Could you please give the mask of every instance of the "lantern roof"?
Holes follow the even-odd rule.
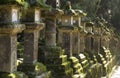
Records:
[[[77,14],[75,10],[71,9],[67,10],[64,10],[64,15],[76,16]]]
[[[64,9],[64,15],[68,15],[73,16],[78,14],[76,12],[73,8],[72,10],[71,2],[69,1],[67,1],[65,6]]]
[[[89,21],[88,17],[84,16],[85,17],[82,17],[81,21],[84,22],[88,22]]]
[[[104,25],[100,18],[98,17],[97,16],[94,23],[95,25],[95,27],[103,27]]]
[[[86,27],[93,27],[94,25],[94,23],[90,21],[91,22],[87,22],[86,25]]]
[[[87,14],[81,10],[77,9],[75,10],[77,14],[77,15],[86,16]]]

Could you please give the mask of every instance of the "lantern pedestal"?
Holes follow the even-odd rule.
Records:
[[[25,38],[24,43],[24,51],[25,51],[24,55],[24,59],[23,63],[18,66],[18,70],[24,72],[31,78],[35,77],[40,78],[41,78],[42,74],[44,74],[43,77],[44,78],[46,78],[47,75],[51,75],[50,74],[49,72],[45,72],[47,71],[45,66],[41,63],[37,62],[38,56],[38,46],[39,32],[44,26],[44,24],[42,23],[38,24],[35,23],[31,24],[26,24],[26,29],[24,31],[24,40]]]
[[[20,24],[10,25],[12,24],[9,24],[5,25],[3,27],[3,24],[1,28],[0,26],[0,50],[1,48],[0,53],[0,78],[10,78],[8,77],[15,78],[12,76],[15,76],[19,78],[28,78],[25,74],[21,72],[17,72],[17,64],[16,66],[17,58],[17,52],[16,54],[17,50],[17,44],[16,46],[17,42],[17,33],[18,33],[25,29],[25,26]]]

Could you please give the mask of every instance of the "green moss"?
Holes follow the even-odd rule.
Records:
[[[30,78],[33,78],[37,75],[39,75],[45,72],[46,72],[46,67],[41,63],[35,62],[37,63],[31,64],[24,64],[24,63],[19,65],[18,68],[18,70],[23,72],[27,74]]]
[[[52,76],[51,75],[51,71],[49,71],[48,73],[47,71],[45,78],[51,78]]]
[[[94,23],[92,22],[88,22],[87,21],[86,26],[91,27],[95,26],[94,25]]]
[[[1,72],[0,74],[0,78],[28,78],[28,76],[21,72],[9,73],[3,73]]]
[[[79,63],[79,60],[75,57],[70,57],[69,61],[70,60],[73,64],[75,64]]]

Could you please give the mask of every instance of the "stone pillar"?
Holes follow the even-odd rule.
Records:
[[[59,41],[60,46],[63,46],[61,47],[65,50],[65,54],[69,56],[72,56],[73,46],[73,41],[72,43],[73,39],[73,34],[71,30],[71,32],[67,32],[67,29],[66,32],[61,29],[59,29],[59,33],[61,33],[61,37],[60,35],[58,36],[62,38],[61,39],[61,42],[59,39],[60,43]]]
[[[46,46],[56,46],[56,21],[54,17],[50,17],[52,18],[46,18],[46,38],[45,43],[46,41]]]
[[[86,22],[86,29],[88,33],[86,34],[85,41],[85,51],[92,52],[92,48],[93,44],[92,38],[94,34],[92,31],[93,30],[92,26],[93,28],[93,23],[92,22],[88,22],[87,24]]]
[[[101,44],[102,46],[101,42],[101,38],[102,30],[101,32],[101,27],[98,23],[98,25],[94,26],[93,33],[94,31],[94,39],[93,43],[94,49],[94,53],[99,53],[100,52]]]
[[[73,36],[72,45],[73,46],[72,49],[73,56],[78,56],[79,54],[79,47],[78,49],[79,45],[79,38],[78,31],[74,32],[73,31],[73,35],[72,38]]]
[[[30,25],[26,25],[26,29],[24,31],[24,63],[29,63],[33,64],[33,63],[37,62],[38,56],[38,46],[39,32],[43,27],[43,24],[28,24]]]
[[[108,35],[104,34],[101,38],[101,46],[107,48],[105,49],[109,49],[109,45],[110,37],[109,39]]]
[[[85,29],[86,23],[87,21],[83,19],[86,17],[83,17],[81,21],[82,21],[81,24],[81,25],[83,28],[80,32],[80,52],[84,52],[85,48],[85,38],[87,33],[86,28]]]
[[[19,7],[15,4],[10,5],[6,3],[7,4],[0,5],[0,72],[3,72],[12,73],[16,71],[17,71],[17,64],[16,66],[17,58],[17,54],[16,56],[17,52],[16,54],[17,50],[17,33],[21,32],[25,27],[20,24],[18,24],[19,18],[18,20]],[[1,73],[0,76],[1,78]]]
[[[16,66],[17,58],[17,54],[16,56],[17,52],[16,54],[17,50],[17,44],[16,46],[17,42],[17,35],[16,34],[21,31],[22,31],[22,27],[21,29],[22,26],[18,25],[18,26],[12,28],[9,26],[4,27],[0,27],[0,72],[6,72],[11,73],[17,71],[17,64]]]
[[[13,72],[17,70],[16,62],[17,58],[16,59],[17,54],[16,56],[17,47],[16,44],[17,42],[16,35],[12,36],[13,35],[9,35],[1,34],[0,32],[1,37],[0,35],[0,50],[1,48],[0,53],[0,72]]]
[[[36,62],[37,62],[38,52],[38,44],[39,32],[44,26],[44,24],[42,23],[40,23],[41,12],[41,8],[39,6],[35,6],[33,7],[29,7],[30,9],[26,11],[26,13],[22,19],[23,23],[25,23],[26,27],[26,29],[24,31],[24,63],[26,64],[29,63],[27,64],[32,64]]]
[[[79,37],[80,41],[80,52],[84,52],[85,48],[85,34],[87,34],[83,31],[81,32],[80,33],[80,39]]]
[[[100,37],[96,37],[95,35],[93,45],[94,53],[99,53],[100,51]]]
[[[89,52],[93,51],[91,49],[91,37],[87,37],[89,36],[85,37],[85,51]]]

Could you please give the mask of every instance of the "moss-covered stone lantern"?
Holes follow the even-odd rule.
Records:
[[[74,26],[73,22],[74,20],[74,16],[78,14],[74,11],[76,10],[71,9],[71,3],[68,1],[67,1],[65,6],[64,9],[64,15],[61,16],[61,24],[58,29],[59,31],[59,37],[61,40],[60,39],[58,43],[61,44],[62,47],[64,48],[67,55],[72,56],[72,52],[73,50],[71,49],[73,49],[72,45],[73,47],[72,43],[73,37],[73,32],[79,31],[78,30],[77,26]]]
[[[102,34],[102,39],[101,37],[102,41],[101,46],[103,46],[107,49],[109,49],[109,43],[111,34],[109,29],[106,27],[105,26],[103,30],[102,28],[103,33]]]
[[[44,10],[48,9],[49,8],[48,5],[45,4],[43,0],[29,0],[28,2],[29,6],[27,10],[25,11],[26,13],[24,14],[22,20],[21,18],[22,23],[24,23],[26,27],[26,29],[24,31],[24,59],[22,64],[20,64],[18,70],[25,72],[30,78],[35,77],[41,78],[40,77],[40,75],[45,72],[47,71],[43,68],[46,68],[37,61],[38,59],[38,47],[39,33],[40,33],[39,31],[44,28],[44,23],[41,23],[41,11]],[[42,67],[43,69],[43,70],[41,69]],[[29,68],[26,68],[27,67]],[[45,74],[44,75],[45,77]]]
[[[30,5],[27,10],[25,15],[23,16],[25,16],[22,20],[22,22],[26,25],[26,29],[24,31],[24,37],[25,41],[24,42],[25,49],[25,53],[24,56],[25,54],[24,61],[26,63],[33,63],[37,62],[37,55],[38,49],[38,45],[39,31],[44,27],[44,23],[42,23],[40,22],[41,18],[41,10],[45,9],[46,7],[46,5],[42,5],[36,0],[36,1],[30,4],[29,2]]]
[[[102,26],[103,28],[103,23],[96,19],[95,26],[93,28],[94,36],[94,40],[93,44],[94,48],[94,53],[99,53],[100,51],[101,44],[100,40],[102,31],[101,30]]]
[[[54,77],[57,78],[71,78],[73,73],[73,71],[71,67],[70,68],[70,63],[67,59],[67,55],[64,55],[64,49],[63,51],[61,47],[58,47],[56,39],[57,31],[57,19],[61,17],[61,14],[62,16],[64,12],[62,11],[64,10],[62,10],[57,7],[53,7],[51,10],[47,11],[44,12],[42,16],[45,18],[46,27],[45,30],[46,28],[45,33],[45,48],[41,48],[43,49],[44,59],[45,57],[44,61],[49,71],[50,70],[51,70]],[[47,2],[53,3],[51,2],[53,1],[54,4],[55,0],[52,0]],[[57,4],[57,3],[53,5],[51,4],[49,5],[54,6]],[[57,0],[55,1],[59,1]]]
[[[15,76],[17,76],[19,78],[24,77],[22,76],[19,77],[15,74],[17,71],[17,63],[16,65],[17,59],[17,44],[16,46],[17,42],[17,33],[18,33],[25,29],[25,26],[24,25],[19,23],[19,16],[20,8],[21,4],[15,0],[1,0],[0,3],[0,78],[9,78],[9,77],[13,78],[13,77],[9,75],[12,74]],[[21,74],[23,75],[22,72]]]
[[[85,28],[86,24],[85,26],[86,22],[88,22],[88,18],[84,16],[84,17],[81,18],[81,23],[82,29],[80,31],[80,52],[84,52],[85,46],[85,37],[87,33],[86,29]]]
[[[74,46],[72,50],[73,54],[73,56],[74,56],[78,57],[80,50],[80,45],[81,47],[80,42],[80,35],[82,30],[83,32],[83,26],[81,26],[81,18],[87,14],[85,13],[81,10],[77,10],[76,8],[75,13],[76,11],[76,15],[73,16],[73,26],[78,27],[78,31],[73,32],[73,38],[72,36],[73,41],[72,39],[72,45]]]
[[[86,30],[87,32],[85,40],[85,51],[90,52],[92,52],[93,46],[93,38],[91,37],[95,34],[92,32],[94,30],[92,29],[94,25],[93,22],[87,22],[86,25]]]

